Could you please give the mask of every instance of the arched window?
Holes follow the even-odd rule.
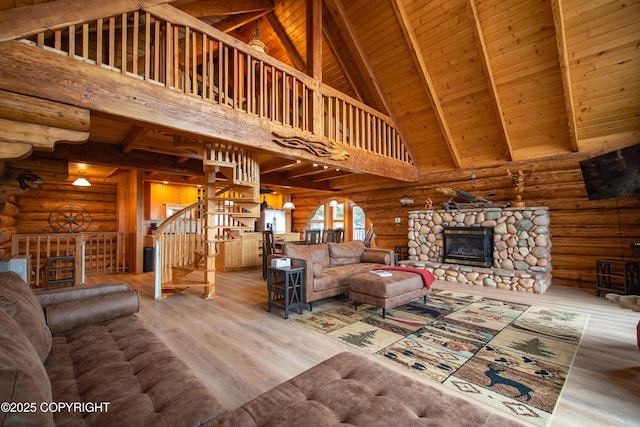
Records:
[[[345,229],[345,240],[364,240],[367,221],[363,209],[348,199],[330,199],[321,204],[313,213],[307,224],[306,229],[318,230],[333,229]]]

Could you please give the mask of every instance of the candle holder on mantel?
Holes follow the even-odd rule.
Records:
[[[527,178],[522,170],[518,170],[517,173],[512,173],[508,168],[506,173],[511,177],[513,186],[515,190],[516,194],[515,200],[512,205],[514,207],[524,207],[527,205],[523,200],[522,195],[524,191]]]

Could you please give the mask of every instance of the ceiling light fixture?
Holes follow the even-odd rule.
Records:
[[[338,201],[336,200],[331,200],[329,203],[330,208],[331,207],[335,207],[338,206]]]
[[[84,177],[84,171],[80,172],[79,173],[80,176],[72,183],[73,186],[86,187],[90,187],[91,183],[85,178]]]
[[[91,185],[91,184],[88,180],[83,177],[78,177],[72,184],[73,186],[86,187],[90,187]]]
[[[261,52],[266,54],[268,53],[268,49],[266,45],[259,39],[259,33],[258,24],[259,20],[255,20],[256,24],[254,32],[254,38],[248,42],[248,45],[257,50]]]
[[[288,210],[290,210],[295,209],[295,205],[290,201],[288,201],[283,204],[283,209]]]

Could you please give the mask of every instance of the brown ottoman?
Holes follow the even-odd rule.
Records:
[[[426,296],[429,292],[420,275],[415,273],[400,271],[392,271],[390,277],[381,277],[375,274],[368,272],[355,274],[349,278],[349,297],[354,301],[354,305],[357,310],[357,302],[366,303],[379,307],[383,309],[382,316],[384,319],[386,315],[386,308],[394,307],[410,301],[416,298],[422,297],[426,303]]]

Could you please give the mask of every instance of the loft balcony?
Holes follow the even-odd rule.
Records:
[[[174,144],[177,150],[202,150],[202,142],[224,142],[268,151],[290,158],[305,159],[348,170],[409,181],[417,180],[418,172],[410,152],[391,118],[356,100],[166,4],[130,10],[113,15],[15,34],[5,29],[0,36],[0,81],[3,89],[81,107],[97,113],[157,126],[184,137],[176,137]],[[24,74],[31,74],[31,86],[25,86]]]

